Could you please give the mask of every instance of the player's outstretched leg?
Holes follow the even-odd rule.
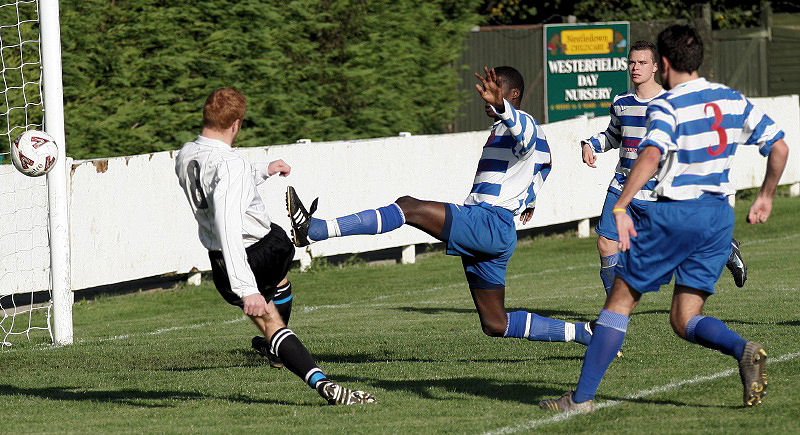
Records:
[[[311,211],[307,212],[293,188],[290,185],[287,189],[287,207],[292,225],[292,232],[293,240],[296,246],[305,246],[315,241],[324,240],[328,238],[364,234],[372,235],[384,233],[397,229],[406,222],[402,209],[395,203],[376,209],[369,209],[357,213],[328,220],[317,219],[311,216],[316,209],[317,199],[312,203]]]
[[[764,395],[766,395],[767,381],[765,369],[767,355],[765,349],[759,344],[755,342],[747,342],[741,358],[739,361],[739,368],[740,378],[743,385],[743,398],[744,406],[756,406],[760,404]]]
[[[743,259],[740,248],[740,242],[735,239],[731,240],[732,250],[726,265],[734,279],[735,285],[740,288],[743,286],[747,278],[747,267]]]
[[[589,322],[576,323],[566,322],[561,320],[544,317],[531,312],[521,311],[517,311],[508,313],[506,330],[503,336],[508,337],[523,338],[533,341],[566,342],[574,341],[581,344],[588,346],[592,339],[592,331]]]
[[[345,388],[331,381],[316,364],[308,351],[296,335],[290,330],[284,327],[277,330],[269,340],[269,351],[279,357],[287,368],[302,379],[332,405],[345,405],[377,402],[375,397],[367,392]]]

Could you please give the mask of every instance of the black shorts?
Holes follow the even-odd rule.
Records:
[[[272,222],[270,232],[256,243],[246,248],[247,259],[255,278],[259,292],[269,301],[274,297],[277,285],[286,277],[294,257],[295,248],[283,229]],[[222,251],[209,251],[213,280],[220,295],[230,304],[243,307],[243,302],[240,297],[232,292]]]

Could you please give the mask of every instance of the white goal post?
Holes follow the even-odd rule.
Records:
[[[28,129],[43,129],[56,140],[59,151],[57,162],[46,177],[46,181],[21,179],[22,175],[5,167],[0,173],[6,188],[0,190],[0,218],[11,221],[0,223],[0,238],[12,247],[0,247],[0,294],[12,307],[2,306],[2,321],[0,325],[0,347],[10,346],[9,336],[30,335],[30,330],[47,328],[54,344],[64,345],[73,343],[72,312],[73,296],[70,284],[70,251],[68,209],[68,178],[64,127],[59,8],[58,0],[7,0],[0,2],[0,59],[2,63],[2,85],[3,109],[0,116],[6,120],[8,147],[17,135]],[[44,310],[46,326],[34,326],[31,321],[33,310]],[[15,329],[15,317],[28,316],[27,326],[23,321],[22,332]],[[48,302],[43,303],[35,301],[34,293],[49,292]],[[20,298],[27,307],[20,307],[14,298],[21,294],[29,294],[29,298]],[[46,185],[46,201],[40,197],[45,195],[42,184]],[[49,274],[43,281],[42,274]]]

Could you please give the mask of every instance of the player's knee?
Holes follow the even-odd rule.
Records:
[[[688,319],[685,319],[678,313],[671,312],[670,315],[670,324],[675,334],[685,339],[686,337],[686,327],[688,323]]]
[[[410,196],[403,196],[398,198],[395,202],[400,208],[407,219],[417,211],[421,202],[421,201],[417,199]]]
[[[598,251],[602,257],[609,256],[618,253],[618,242],[614,240],[609,239],[602,236],[599,236],[597,240],[597,247]]]
[[[488,320],[483,320],[481,326],[483,331],[485,335],[492,337],[501,337],[505,335],[506,328],[507,322],[494,321]]]

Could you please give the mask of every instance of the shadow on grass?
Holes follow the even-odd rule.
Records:
[[[541,316],[573,321],[584,321],[593,320],[589,314],[567,310],[543,310],[527,307],[518,308],[516,307],[507,307],[506,312],[523,311],[529,311]],[[467,308],[431,307],[425,308],[419,307],[403,306],[394,309],[399,311],[435,315],[444,313],[463,314],[477,314],[476,308]]]
[[[423,399],[442,401],[453,400],[464,400],[463,398],[453,396],[460,394],[475,396],[498,401],[516,402],[529,405],[538,405],[539,401],[546,397],[562,395],[563,391],[549,386],[534,385],[535,379],[528,383],[501,383],[493,379],[477,377],[456,377],[444,379],[385,380],[360,378],[344,376],[336,376],[335,380],[344,384],[351,383],[366,383],[377,388],[394,391],[400,391],[416,395]]]
[[[182,402],[208,400],[219,400],[251,404],[289,405],[296,406],[318,406],[310,403],[292,403],[284,401],[256,399],[242,395],[217,396],[185,391],[152,391],[133,389],[107,390],[97,391],[98,390],[86,391],[84,387],[51,387],[29,388],[19,387],[6,384],[0,384],[0,391],[7,396],[25,396],[58,401],[89,401],[94,402],[120,404],[138,407],[151,408],[170,408],[175,406],[175,402]]]
[[[692,403],[681,401],[657,399],[635,398],[626,398],[601,395],[602,399],[624,402],[661,405],[684,407],[703,408],[730,409],[737,409],[744,408],[744,406],[722,405],[713,405],[701,403]]]

